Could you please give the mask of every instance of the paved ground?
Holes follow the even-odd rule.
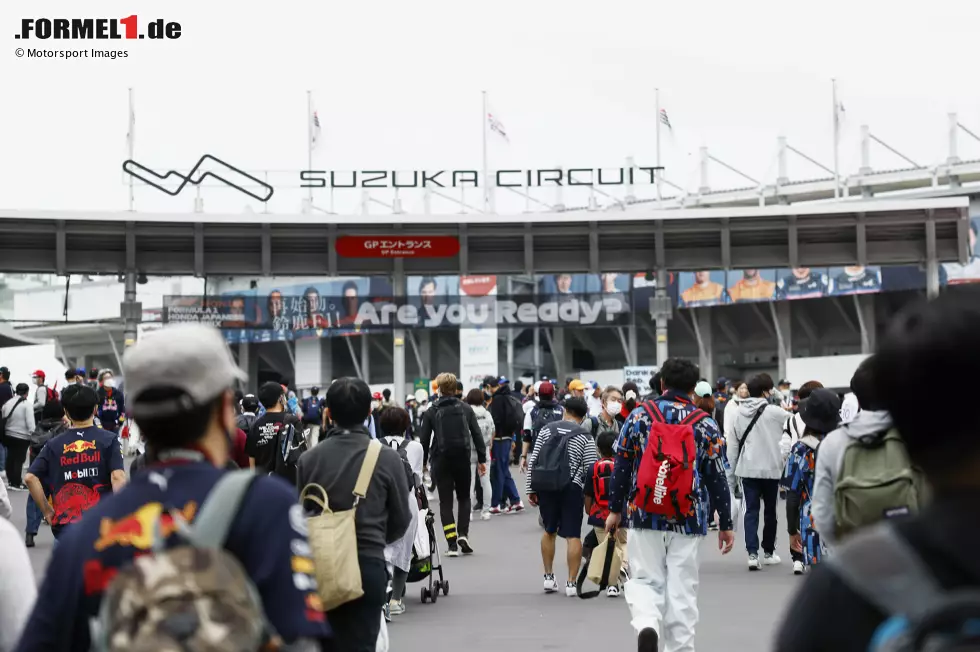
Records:
[[[624,598],[612,599],[601,596],[589,601],[542,593],[539,546],[540,534],[534,509],[522,515],[498,516],[488,522],[475,521],[470,538],[477,553],[471,557],[444,559],[444,574],[450,582],[450,596],[440,596],[435,605],[419,602],[420,584],[408,584],[407,612],[389,626],[394,652],[426,652],[445,649],[464,649],[468,652],[506,652],[511,643],[521,650],[632,650],[636,644]],[[699,650],[767,651],[784,606],[801,579],[794,577],[786,559],[780,566],[749,574],[742,545],[725,558],[718,552],[716,536],[703,541],[700,596],[701,617],[697,639]],[[54,542],[49,529],[42,525],[36,547],[29,552],[40,582]],[[17,528],[24,527],[26,493],[11,493]],[[566,574],[563,544],[559,542],[555,568],[559,581]],[[783,534],[779,547],[786,547],[786,538]]]

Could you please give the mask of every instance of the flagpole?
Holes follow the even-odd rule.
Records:
[[[134,160],[134,123],[135,125],[133,88],[128,88],[129,110],[129,122],[128,145],[128,156],[129,160]],[[129,174],[129,212],[134,211],[134,177]]]
[[[482,147],[483,183],[484,187],[483,191],[484,199],[484,213],[490,213],[490,202],[488,172],[488,154],[487,131],[488,116],[487,95],[487,91],[482,91]]]
[[[655,164],[657,168],[661,167],[661,113],[659,88],[655,88],[656,104],[656,159]],[[659,168],[656,173],[656,187],[658,203],[658,208],[662,203],[662,187],[661,178],[662,174]]]
[[[837,200],[840,196],[839,159],[839,108],[837,96],[837,88],[836,79],[832,79],[833,119],[833,133],[834,143],[833,152],[834,180],[835,184],[834,189],[834,196]]]
[[[312,170],[313,130],[312,96],[312,92],[308,90],[307,95],[308,104],[306,117],[308,125],[308,137],[307,141],[308,147],[308,163],[307,170]],[[312,210],[313,194],[312,185],[308,190],[309,209]]]

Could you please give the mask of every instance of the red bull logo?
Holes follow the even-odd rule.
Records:
[[[80,453],[73,456],[63,456],[59,459],[62,466],[75,466],[87,464],[99,464],[101,461],[101,452],[97,450],[93,453]]]
[[[95,550],[100,552],[112,546],[124,546],[133,547],[139,550],[148,550],[152,548],[155,524],[159,522],[159,531],[161,538],[165,539],[172,535],[178,528],[177,522],[170,512],[164,512],[162,503],[149,503],[130,515],[117,520],[104,518],[100,525],[99,537],[94,546]],[[196,514],[197,504],[193,501],[187,503],[183,509],[178,511],[178,515],[188,522],[192,522]]]
[[[64,445],[63,450],[63,454],[67,455],[69,453],[81,453],[85,451],[97,451],[96,441],[89,441],[80,439]]]

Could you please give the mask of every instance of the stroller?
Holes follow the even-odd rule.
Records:
[[[419,502],[420,512],[424,511],[424,524],[425,528],[424,535],[421,530],[417,536],[407,582],[412,583],[420,582],[428,579],[427,586],[421,587],[421,599],[422,603],[430,602],[435,604],[440,591],[447,597],[450,587],[448,580],[444,579],[440,556],[438,551],[434,525],[434,515],[429,506],[424,485],[416,488],[416,496]],[[427,555],[419,555],[420,539],[423,549],[428,551]],[[434,580],[433,575],[437,571],[439,580]]]

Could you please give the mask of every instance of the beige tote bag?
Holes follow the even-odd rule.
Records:
[[[354,501],[352,509],[334,513],[330,508],[327,493],[323,487],[314,483],[308,484],[300,494],[300,504],[308,500],[320,506],[323,512],[319,515],[308,518],[308,537],[315,564],[315,571],[319,596],[326,612],[363,596],[355,524],[356,511],[359,501],[366,496],[382,447],[380,441],[372,440],[369,444],[353,491]]]

